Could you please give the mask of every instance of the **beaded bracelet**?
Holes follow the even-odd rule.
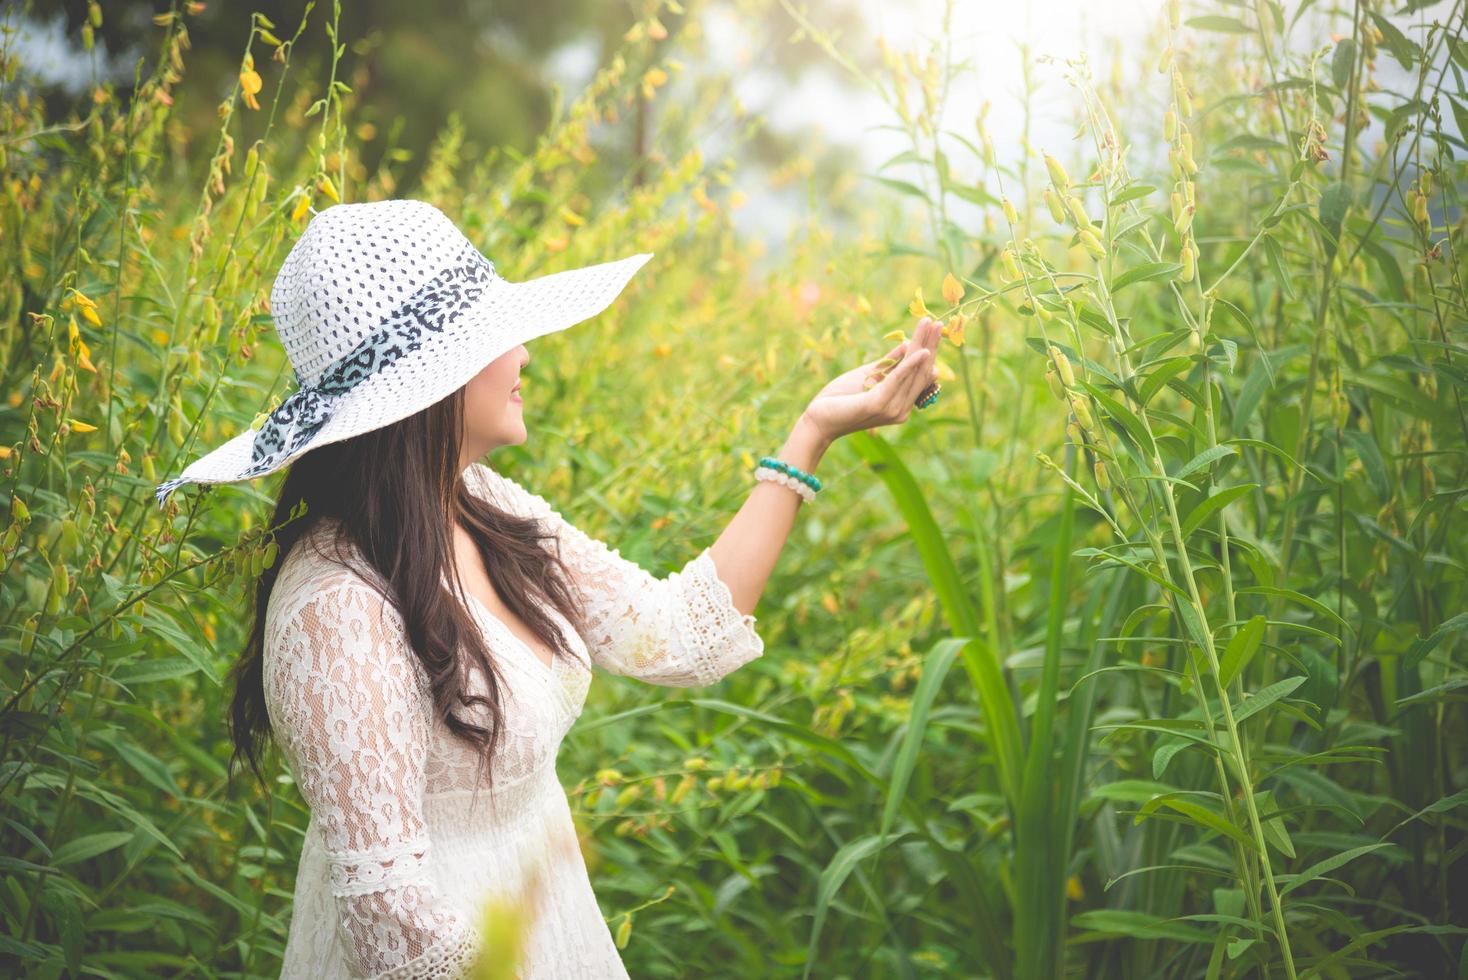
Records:
[[[794,489],[807,502],[811,501],[822,488],[821,480],[775,457],[765,456],[758,461],[756,469],[756,479],[776,482]]]

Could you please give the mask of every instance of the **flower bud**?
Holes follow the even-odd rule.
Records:
[[[1007,221],[1012,225],[1017,225],[1019,222],[1019,217],[1015,208],[1009,198],[1004,197],[1001,203]]]

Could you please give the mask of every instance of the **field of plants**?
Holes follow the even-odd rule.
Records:
[[[793,227],[776,263],[734,225],[742,174],[699,148],[731,112],[719,82],[684,77],[711,46],[707,2],[664,0],[631,10],[620,46],[584,91],[569,93],[531,151],[470,152],[451,118],[423,161],[392,149],[356,95],[365,79],[332,1],[283,23],[257,14],[238,40],[239,70],[208,129],[174,114],[190,83],[190,25],[205,5],[179,2],[153,20],[147,71],[62,108],[34,97],[18,53],[0,38],[0,478],[0,971],[23,977],[275,976],[308,811],[276,759],[266,788],[228,769],[228,670],[246,638],[252,578],[278,557],[265,524],[279,480],[181,490],[159,509],[152,488],[260,418],[291,386],[267,307],[272,276],[314,207],[405,195],[438,203],[512,280],[649,250],[658,254],[607,314],[531,346],[527,441],[491,459],[655,574],[671,572],[717,536],[810,396],[829,378],[879,354],[926,312],[945,321],[937,407],[836,443],[757,611],[767,654],[713,688],[670,691],[600,674],[559,762],[606,920],[633,977],[1468,977],[1468,255],[1468,34],[1465,3],[1165,1],[1142,35],[1098,58],[1027,59],[1025,73],[1065,88],[1075,139],[1048,147],[990,125],[985,106],[953,101],[967,58],[945,18],[914,48],[832,31],[798,0],[745,3],[881,100],[906,147],[847,193],[859,230],[812,218]],[[336,54],[319,74],[293,64],[295,44],[325,31]],[[72,43],[89,50],[106,5],[92,4]],[[653,119],[657,139],[629,158],[628,131]]]

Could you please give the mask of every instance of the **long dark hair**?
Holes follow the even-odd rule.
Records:
[[[270,728],[263,688],[264,632],[267,608],[278,574],[292,548],[322,521],[333,519],[333,558],[386,585],[413,649],[430,677],[436,717],[479,750],[483,775],[498,743],[503,716],[500,682],[484,637],[462,604],[442,589],[442,573],[452,582],[453,518],[471,535],[498,596],[556,656],[573,655],[557,624],[531,601],[532,595],[553,606],[580,632],[584,626],[583,612],[568,584],[569,573],[558,552],[545,546],[539,520],[506,512],[467,490],[458,464],[463,428],[464,388],[399,422],[309,451],[287,467],[269,526],[276,528],[277,558],[255,581],[252,626],[247,644],[232,671],[234,690],[229,725],[234,746],[229,778],[232,785],[235,765],[244,759],[268,793],[259,763]],[[459,718],[455,709],[478,703],[491,708],[490,728]],[[482,668],[491,698],[466,693],[469,664]],[[352,545],[371,569],[362,569],[342,554],[343,545]],[[304,499],[305,513],[293,521],[289,515]]]

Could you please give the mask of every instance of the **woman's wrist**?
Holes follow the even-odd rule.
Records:
[[[777,458],[812,475],[831,443],[810,419],[803,415],[798,420],[782,447],[776,454]]]

